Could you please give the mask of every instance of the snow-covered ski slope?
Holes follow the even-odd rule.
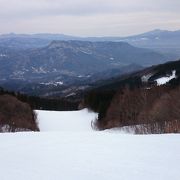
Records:
[[[93,121],[97,118],[97,114],[93,112],[88,111],[88,109],[82,109],[84,110],[76,111],[69,111],[71,112],[63,111],[36,111],[38,116],[38,120],[40,131],[44,132],[45,131],[61,131],[59,132],[66,131],[92,131],[91,125]]]
[[[0,180],[85,180],[173,180],[180,180],[180,134],[175,135],[171,134],[165,135],[137,135],[123,134],[111,131],[94,131],[90,129],[91,120],[98,115],[91,113],[85,110],[75,112],[54,112],[38,111],[38,114],[40,129],[44,132],[36,133],[31,132],[10,134],[0,134],[0,158],[1,162],[0,169]],[[82,123],[83,120],[87,122]]]
[[[163,77],[156,79],[157,85],[160,86],[165,84],[171,80],[175,78],[176,78],[176,71],[174,71],[176,70],[172,71],[172,75],[165,77]]]

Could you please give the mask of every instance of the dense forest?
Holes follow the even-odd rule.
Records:
[[[175,133],[180,132],[180,99],[179,101],[180,88],[179,87],[175,89],[170,89],[166,87],[155,87],[150,89],[138,89],[131,91],[128,89],[124,89],[123,91],[119,91],[114,97],[108,109],[104,118],[99,118],[96,123],[96,126],[100,129],[106,129],[116,127],[130,126],[139,125],[143,125],[136,130],[140,132],[153,133],[164,133],[173,132]]]
[[[86,96],[84,103],[91,109],[99,113],[98,118],[94,124],[94,127],[100,130],[108,129],[118,127],[130,126],[134,129],[136,133],[176,133],[180,132],[180,99],[179,101],[180,88],[179,86],[175,88],[171,88],[167,86],[156,86],[149,88],[134,88],[136,89],[122,88],[117,91],[118,92],[113,91],[103,92],[97,92],[93,91]]]
[[[70,101],[64,100],[66,99],[56,98],[46,98],[35,96],[30,96],[23,94],[14,92],[10,92],[5,90],[2,88],[0,88],[0,95],[8,94],[13,96],[17,97],[20,101],[28,103],[31,107],[32,109],[43,110],[53,110],[58,111],[77,110],[79,102]]]

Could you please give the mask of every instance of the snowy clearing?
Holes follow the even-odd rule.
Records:
[[[176,70],[172,71],[172,75],[168,77],[162,77],[155,80],[156,81],[158,86],[166,84],[166,83],[175,78],[176,78],[176,71],[174,71]]]
[[[95,113],[91,112],[86,109],[82,109],[84,110],[76,111],[68,111],[70,112],[64,111],[40,111],[42,110],[36,111],[38,116],[38,122],[40,130],[41,131],[92,131],[91,124],[91,122],[95,120],[97,117],[97,113]]]
[[[1,180],[55,180],[140,180],[179,180],[180,174],[180,140],[180,135],[135,135],[116,133],[113,131],[92,131],[90,127],[91,121],[98,114],[90,113],[86,110],[67,112],[38,111],[38,115],[40,128],[43,132],[10,133],[0,134],[0,153],[1,167],[0,165]]]

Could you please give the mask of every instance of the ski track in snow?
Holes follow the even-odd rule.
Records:
[[[86,180],[172,180],[179,180],[180,176],[180,139],[180,134],[154,135],[134,135],[117,133],[113,133],[113,131],[102,131],[100,132],[91,130],[89,126],[97,114],[89,113],[85,110],[75,112],[62,112],[38,111],[39,124],[40,128],[43,132],[10,133],[0,134],[0,153],[1,167],[0,165],[1,180]]]

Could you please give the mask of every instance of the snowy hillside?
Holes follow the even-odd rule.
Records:
[[[176,70],[172,71],[172,75],[166,77],[162,77],[157,79],[156,80],[158,86],[166,84],[166,83],[175,78],[176,78],[176,71],[174,71]]]
[[[1,163],[0,168],[1,176],[0,180],[42,180],[125,180],[179,180],[180,174],[179,168],[180,166],[180,140],[180,135],[133,135],[123,134],[111,131],[101,131],[101,132],[90,130],[91,120],[98,115],[84,110],[75,112],[59,112],[37,111],[38,114],[40,130],[45,132],[32,133],[34,132],[7,134],[0,134],[0,157]]]

